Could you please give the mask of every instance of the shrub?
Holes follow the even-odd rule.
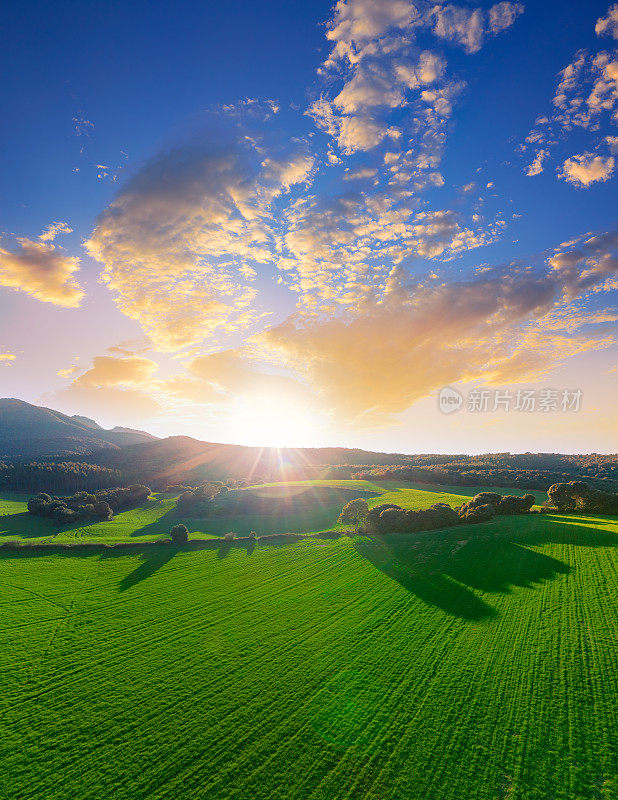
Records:
[[[560,483],[552,485],[547,492],[551,506],[559,511],[568,512],[582,512],[608,514],[618,514],[618,495],[591,488],[585,482],[577,481],[566,483]]]
[[[527,494],[522,497],[511,495],[503,496],[500,501],[497,507],[497,513],[501,515],[511,515],[525,513],[529,512],[532,506],[536,501],[535,497],[531,494]]]
[[[225,534],[223,538],[227,542],[234,541],[236,537],[235,533],[230,531]]]
[[[68,497],[57,498],[45,493],[41,493],[28,501],[28,511],[34,515],[50,517],[59,524],[96,519],[107,521],[111,520],[115,511],[133,507],[142,503],[150,496],[151,492],[148,487],[137,484],[132,486],[101,490],[94,494],[84,491],[79,491]]]
[[[406,512],[400,507],[392,507],[384,510],[380,513],[379,520],[379,529],[385,532],[401,532],[405,531],[406,525]]]
[[[251,531],[249,534],[249,538],[252,540],[257,540],[258,538],[257,532],[255,531]]]
[[[398,505],[390,503],[383,503],[375,506],[371,508],[367,516],[367,523],[372,527],[379,527],[379,521],[381,513],[385,510],[392,508],[396,509],[400,508]]]
[[[367,501],[362,498],[358,498],[350,501],[344,506],[340,515],[339,514],[338,522],[343,523],[349,523],[354,524],[357,529],[367,518],[369,511]]]
[[[491,520],[496,515],[495,507],[490,503],[478,505],[468,509],[465,513],[460,515],[464,522],[472,524]]]
[[[181,523],[176,525],[171,528],[170,533],[170,537],[172,542],[177,545],[186,543],[189,537],[188,534],[189,534],[187,526]]]

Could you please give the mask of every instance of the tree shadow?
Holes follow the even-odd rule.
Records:
[[[484,592],[508,593],[512,586],[530,587],[561,574],[567,574],[571,568],[562,561],[527,548],[507,539],[496,539],[489,542],[473,538],[467,545],[444,565],[443,571],[456,581]]]
[[[570,572],[569,565],[558,559],[535,550],[531,546],[547,544],[567,544],[588,547],[618,547],[618,533],[605,528],[616,523],[618,518],[607,516],[587,519],[570,516],[538,514],[513,517],[497,517],[489,523],[462,526],[418,534],[395,534],[358,538],[354,544],[358,552],[409,591],[427,603],[442,608],[445,612],[468,619],[479,619],[495,615],[496,611],[479,597],[475,592],[508,593],[513,586],[532,587]]]
[[[217,552],[217,558],[222,559],[226,558],[234,545],[234,540],[230,540],[228,541],[223,541],[220,546]]]
[[[35,516],[28,512],[17,513],[0,516],[0,537],[13,536],[23,539],[54,537],[59,534],[81,529],[92,523],[85,521],[81,521],[66,525],[61,525],[46,517]]]
[[[172,559],[177,549],[170,546],[150,551],[144,554],[144,561],[130,573],[123,578],[118,584],[120,591],[125,591],[140,582],[152,576],[162,567]]]
[[[618,525],[618,517],[609,515],[588,517],[584,514],[580,517],[558,514],[544,514],[539,516],[539,524],[534,530],[522,535],[519,541],[530,543],[574,544],[579,546],[596,547],[618,546],[618,533],[605,528]]]
[[[185,522],[176,513],[176,508],[169,510],[155,521],[147,524],[141,528],[135,530],[131,533],[131,537],[143,537],[154,538],[160,535],[168,536],[172,527],[180,522]],[[187,524],[189,531],[193,533],[196,529]]]
[[[44,536],[52,536],[56,534],[58,530],[58,526],[52,527],[51,521],[38,517],[34,517],[29,511],[5,515],[0,517],[0,536],[8,536],[15,535],[21,538],[34,538]]]
[[[392,537],[377,537],[365,537],[353,544],[361,555],[407,590],[429,605],[435,605],[449,614],[470,620],[479,620],[495,616],[497,612],[474,593],[459,583],[421,564],[417,552],[404,544],[386,541]]]

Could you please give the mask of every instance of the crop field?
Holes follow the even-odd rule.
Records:
[[[0,494],[0,542],[17,539],[31,541],[100,541],[104,542],[145,541],[167,537],[172,526],[184,521],[193,537],[220,536],[231,530],[244,537],[253,529],[260,535],[275,533],[307,533],[337,527],[336,522],[342,507],[347,501],[359,496],[366,497],[370,506],[381,502],[394,502],[405,508],[425,508],[436,502],[445,502],[457,507],[478,491],[489,490],[507,494],[513,490],[506,489],[424,486],[400,482],[334,481],[291,482],[250,487],[242,491],[271,499],[273,510],[263,515],[243,515],[193,519],[175,513],[176,496],[156,494],[142,507],[118,513],[111,522],[96,522],[84,525],[59,526],[48,519],[31,516],[26,509],[28,495]],[[291,498],[303,498],[291,512],[287,500]],[[548,496],[543,492],[534,492],[541,503]]]
[[[65,555],[11,552],[0,555],[0,797],[4,800],[134,800],[138,798],[189,798],[223,800],[614,800],[618,795],[616,724],[618,712],[617,520],[609,518],[528,515],[422,534],[306,540],[285,546],[258,542],[255,548],[225,543],[216,549],[186,552],[174,547],[146,547],[137,554]],[[442,499],[426,490],[377,486],[420,506]]]

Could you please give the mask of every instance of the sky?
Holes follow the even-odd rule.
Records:
[[[6,8],[0,52],[3,147],[0,151],[0,395],[155,433],[253,445],[361,447],[392,452],[614,452],[618,450],[616,311],[618,252],[618,5],[594,0],[455,4],[414,0],[344,0],[333,3],[57,2],[23,1]]]

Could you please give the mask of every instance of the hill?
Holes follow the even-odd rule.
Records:
[[[292,545],[222,546],[189,553],[174,547],[146,547],[134,554],[62,555],[0,552],[0,582],[2,586],[0,660],[3,688],[0,698],[0,784],[3,798],[154,800],[186,796],[200,800],[461,800],[576,800],[610,800],[616,796],[615,722],[618,717],[616,586],[617,521],[609,518],[531,515],[429,534],[306,540]]]
[[[100,465],[121,470],[130,478],[163,489],[166,485],[180,482],[193,485],[205,480],[235,478],[250,481],[257,478],[287,480],[312,477],[324,466],[334,464],[366,464],[389,465],[408,464],[409,457],[402,454],[372,452],[356,449],[330,447],[324,448],[269,448],[205,442],[185,436],[175,436],[162,439],[134,444],[115,451],[101,453],[97,460]]]
[[[20,457],[33,458],[49,456],[87,455],[103,449],[112,449],[156,439],[148,433],[124,428],[104,429],[91,419],[78,416],[69,416],[49,408],[37,406],[18,399],[6,398],[0,400],[0,457],[11,458]]]

